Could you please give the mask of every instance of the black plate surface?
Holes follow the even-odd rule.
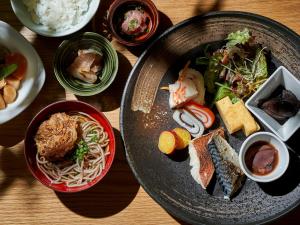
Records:
[[[200,54],[202,45],[209,42],[214,43],[222,40],[231,32],[248,27],[256,37],[257,41],[267,47],[271,52],[269,66],[270,73],[277,67],[281,65],[286,67],[300,80],[300,39],[298,35],[286,27],[265,17],[243,12],[216,12],[202,16],[191,18],[173,27],[160,36],[142,55],[132,70],[124,91],[121,109],[121,132],[125,144],[127,160],[136,177],[147,193],[169,212],[180,219],[193,224],[256,224],[269,222],[285,214],[300,204],[300,159],[292,153],[289,168],[283,177],[272,183],[260,184],[247,179],[239,194],[230,201],[224,200],[222,191],[214,178],[207,191],[203,190],[193,179],[190,174],[189,157],[187,151],[183,151],[171,156],[167,156],[158,151],[157,145],[158,137],[161,131],[171,129],[178,126],[172,118],[172,112],[168,105],[168,92],[158,90],[150,113],[146,114],[140,111],[131,110],[132,99],[137,80],[145,71],[152,76],[159,76],[157,68],[164,73],[158,87],[174,82],[177,78],[178,72],[188,60]],[[238,151],[245,137],[240,131],[229,137],[230,144]],[[299,130],[287,143],[296,150],[297,140],[300,136]],[[217,119],[216,127],[221,120]]]

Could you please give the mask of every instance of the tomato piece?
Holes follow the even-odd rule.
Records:
[[[27,69],[27,61],[25,57],[22,54],[14,52],[15,53],[10,53],[6,55],[5,60],[5,64],[8,65],[13,64],[17,64],[18,66],[18,67],[15,72],[13,72],[10,76],[15,78],[19,80],[22,80],[24,77],[26,73]]]

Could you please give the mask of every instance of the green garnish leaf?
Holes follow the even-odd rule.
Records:
[[[233,97],[231,98],[231,102],[234,104],[239,101],[240,101],[240,98],[239,98],[235,96],[236,97]]]
[[[0,69],[0,80],[1,80],[7,77],[17,70],[18,66],[17,64],[12,64],[5,66],[1,68]]]
[[[207,57],[197,57],[195,61],[195,64],[198,65],[208,65],[209,63],[209,58]]]
[[[98,135],[94,135],[91,139],[91,142],[98,142],[99,140],[97,136]]]
[[[72,159],[76,161],[78,159],[80,161],[82,161],[86,153],[88,153],[89,149],[89,148],[86,142],[82,140],[77,144],[77,147],[75,151],[74,152]]]
[[[209,52],[210,44],[206,44],[203,49],[203,52],[206,57],[209,57],[210,56]]]
[[[221,84],[216,82],[215,84],[219,87],[215,96],[214,102],[216,102],[228,96],[231,99],[232,103],[235,103],[240,100],[232,91],[230,88],[230,85],[227,83]]]
[[[128,30],[135,30],[137,28],[138,24],[138,20],[137,19],[133,19],[129,21]]]
[[[238,31],[230,33],[227,37],[226,40],[228,40],[226,47],[230,48],[231,47],[235,46],[239,44],[243,45],[247,43],[250,40],[251,36],[249,31],[246,27],[243,31]]]
[[[220,63],[220,61],[223,57],[222,54],[219,53],[214,55],[209,58],[208,68],[206,70],[204,74],[204,78],[205,84],[209,93],[214,93],[216,92],[215,88],[215,84],[222,69],[222,67]]]
[[[258,48],[256,51],[256,55],[254,60],[253,63],[252,68],[252,72],[254,76],[254,80],[256,81],[267,78],[268,76],[267,63],[265,55],[263,51],[265,49]]]
[[[90,131],[89,130],[88,134],[97,134],[97,133],[94,129]]]

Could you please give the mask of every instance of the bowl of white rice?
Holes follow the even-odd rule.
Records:
[[[96,13],[100,3],[100,0],[31,0],[11,0],[11,5],[14,12],[18,18],[26,27],[35,32],[41,35],[49,37],[56,37],[65,36],[73,33],[79,30],[85,26],[92,18]]]

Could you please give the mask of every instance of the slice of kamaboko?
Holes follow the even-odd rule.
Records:
[[[205,127],[206,128],[210,128],[213,124],[215,120],[215,116],[214,114],[208,107],[200,105],[192,101],[191,101],[184,105],[184,108],[188,111],[198,119],[202,122]]]
[[[204,132],[204,126],[201,121],[200,121],[196,118],[190,113],[187,110],[183,109],[176,109],[173,114],[173,119],[181,126],[188,130],[193,137],[201,137]]]
[[[192,99],[198,95],[198,92],[195,85],[193,81],[189,79],[182,79],[177,81],[173,84],[170,84],[169,86],[169,90],[170,94],[169,101],[170,108],[174,108],[182,106],[184,104]]]

